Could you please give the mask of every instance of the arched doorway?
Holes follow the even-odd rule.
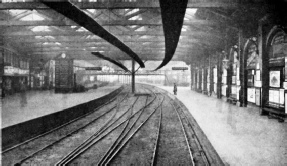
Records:
[[[285,89],[287,89],[287,77],[286,73],[287,51],[287,36],[286,29],[278,26],[274,26],[271,30],[267,36],[267,39],[265,45],[266,51],[265,58],[265,62],[268,73],[262,75],[263,80],[268,80],[268,84],[266,83],[263,88],[263,97],[264,99],[262,104],[264,108],[263,115],[266,111],[272,114],[283,115],[287,113],[285,106]]]

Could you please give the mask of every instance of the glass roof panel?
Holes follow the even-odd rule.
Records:
[[[32,13],[28,15],[20,19],[20,20],[25,21],[39,21],[46,20],[44,18],[35,13]]]
[[[37,26],[31,29],[31,30],[35,32],[44,31],[51,31],[48,26]]]

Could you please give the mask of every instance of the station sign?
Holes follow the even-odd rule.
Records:
[[[101,71],[102,69],[102,67],[86,67],[85,70],[96,70]]]
[[[172,67],[172,70],[188,70],[188,67]]]
[[[29,70],[25,69],[16,68],[11,66],[5,66],[4,69],[4,75],[12,75],[10,76],[15,75],[27,75],[29,74]]]

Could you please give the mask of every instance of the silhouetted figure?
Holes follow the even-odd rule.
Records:
[[[177,95],[177,86],[175,82],[174,84],[174,88],[173,92],[174,90],[174,95]]]
[[[24,80],[20,80],[20,99],[21,97],[20,102],[21,107],[25,107],[27,103],[26,90],[26,86],[24,82]]]

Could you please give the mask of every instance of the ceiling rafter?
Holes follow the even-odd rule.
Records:
[[[75,5],[82,9],[107,9],[105,8],[114,9],[124,9],[128,8],[132,9],[137,8],[144,8],[148,9],[153,8],[159,8],[159,1],[141,0],[140,1],[134,2],[119,2],[121,3],[115,2],[76,2],[72,1]],[[211,0],[209,0],[204,1],[189,1],[187,5],[187,8],[229,8],[233,9],[235,8],[239,8],[245,5],[253,5],[261,6],[265,4],[264,0],[258,0],[255,2],[243,1],[245,2],[237,1],[231,1],[217,0],[215,1]],[[16,5],[12,3],[4,3],[0,4],[0,9],[49,9],[49,8],[41,3],[37,2],[17,2],[17,5]]]

